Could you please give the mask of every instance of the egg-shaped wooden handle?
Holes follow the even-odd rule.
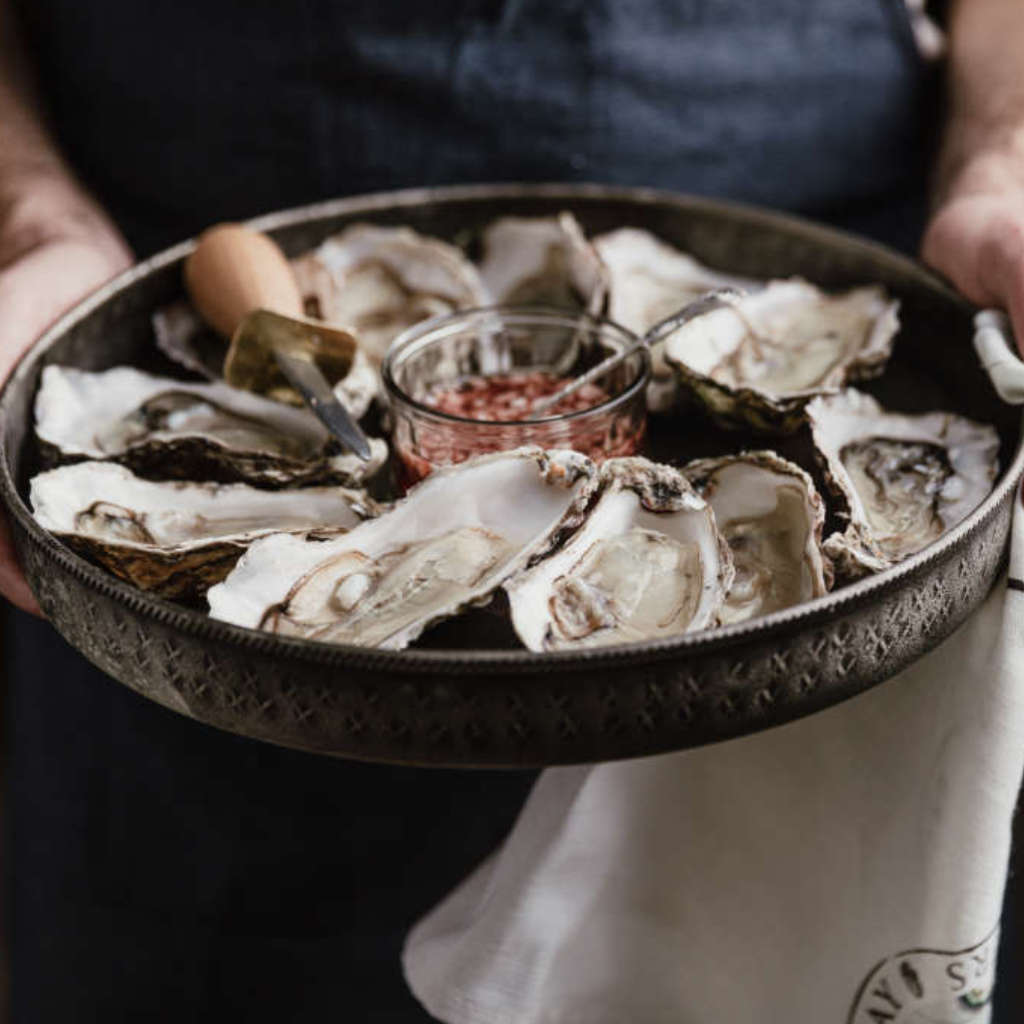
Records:
[[[230,338],[243,318],[255,309],[262,308],[288,316],[298,317],[303,314],[302,298],[287,259],[274,241],[265,235],[238,224],[219,224],[201,233],[195,249],[185,262],[184,273],[186,286],[195,307],[206,322],[224,336]]]

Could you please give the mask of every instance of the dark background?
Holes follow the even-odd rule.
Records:
[[[1024,834],[1024,825],[1019,810],[1015,817],[1014,840],[1002,925],[1002,932],[993,1024],[1014,1024],[1024,1019],[1024,922]]]

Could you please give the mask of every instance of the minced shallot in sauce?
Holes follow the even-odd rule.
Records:
[[[484,421],[514,421],[532,418],[530,414],[533,404],[542,398],[552,395],[568,384],[566,379],[541,371],[498,376],[464,378],[453,385],[435,386],[423,398],[423,403],[441,412],[462,418]],[[544,412],[543,417],[569,414],[592,408],[608,400],[608,394],[596,384],[587,384],[565,398],[554,407]]]
[[[418,398],[421,404],[460,420],[480,422],[450,422],[423,419],[404,428],[399,423],[393,440],[406,487],[426,476],[433,467],[460,462],[475,455],[533,444],[549,448],[571,448],[597,460],[637,453],[645,432],[643,419],[638,423],[623,410],[608,410],[589,416],[571,416],[607,403],[610,395],[595,383],[584,386],[530,422],[533,403],[555,393],[568,383],[567,379],[540,370],[527,373],[469,377],[433,386]]]

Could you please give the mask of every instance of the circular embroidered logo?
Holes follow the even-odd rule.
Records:
[[[995,968],[999,933],[997,928],[974,947],[957,951],[922,949],[909,950],[886,958],[873,968],[859,988],[846,1024],[985,1024],[990,1018],[990,1003],[995,981]]]

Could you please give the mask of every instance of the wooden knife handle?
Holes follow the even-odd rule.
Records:
[[[225,223],[209,228],[200,235],[196,248],[185,261],[184,272],[186,287],[196,308],[205,321],[222,335],[230,339],[241,320],[254,309],[263,308],[288,316],[299,317],[304,313],[302,298],[287,259],[274,241],[265,235],[238,224]]]

